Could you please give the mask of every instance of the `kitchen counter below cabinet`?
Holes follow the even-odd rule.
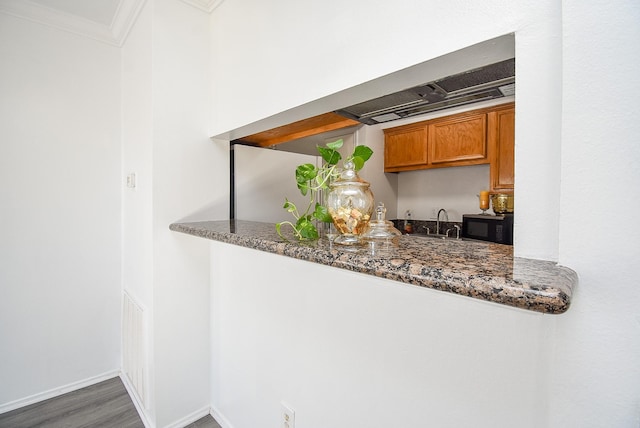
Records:
[[[365,246],[355,250],[344,249],[324,238],[313,242],[284,241],[275,233],[275,224],[234,220],[170,224],[171,230],[209,239],[371,275],[413,285],[452,293],[532,311],[551,314],[561,314],[570,307],[572,293],[578,282],[577,273],[554,262],[513,257],[513,246],[465,240],[444,240],[415,235],[404,235],[400,237],[400,244],[392,253],[383,255],[372,255]]]

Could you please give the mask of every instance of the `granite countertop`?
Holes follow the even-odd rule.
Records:
[[[404,235],[399,237],[399,245],[389,251],[372,251],[367,245],[356,249],[345,248],[324,238],[311,242],[285,241],[276,234],[274,224],[235,220],[171,223],[171,230],[226,243],[237,245],[371,275],[418,286],[452,293],[541,313],[560,314],[569,309],[572,293],[578,282],[577,274],[569,268],[559,266],[554,262],[513,257],[513,246],[483,242],[451,239],[445,240],[416,235]]]

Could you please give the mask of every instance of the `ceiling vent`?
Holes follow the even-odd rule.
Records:
[[[515,58],[503,61],[444,78],[418,86],[338,110],[335,112],[341,115],[365,124],[371,125],[414,116],[449,108],[512,95],[515,93]]]

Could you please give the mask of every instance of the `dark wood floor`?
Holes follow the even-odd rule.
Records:
[[[58,428],[83,428],[87,427],[120,428],[144,428],[144,425],[119,377],[106,381],[47,400],[5,413],[0,415],[0,428],[33,428],[37,427]],[[187,426],[190,428],[221,428],[219,424],[209,415]]]

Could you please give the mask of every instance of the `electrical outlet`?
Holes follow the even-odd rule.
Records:
[[[287,404],[281,401],[281,428],[295,428],[295,413],[293,409]]]
[[[429,218],[435,219],[437,215],[436,210],[435,208],[431,210],[431,217]]]

